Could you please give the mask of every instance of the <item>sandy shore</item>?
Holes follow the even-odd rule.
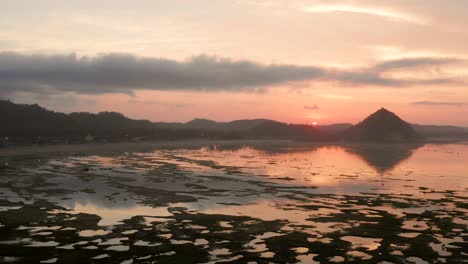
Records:
[[[180,141],[129,142],[109,143],[98,143],[67,145],[50,145],[44,146],[18,147],[0,148],[0,157],[18,156],[25,155],[36,155],[59,154],[96,154],[120,152],[143,152],[152,151],[157,149],[184,148],[195,148],[207,146],[219,145],[223,147],[232,147],[245,145],[254,146],[265,147],[277,145],[286,145],[295,143],[289,140],[182,140]]]

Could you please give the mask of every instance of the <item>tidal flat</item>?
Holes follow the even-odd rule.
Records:
[[[114,150],[106,153],[26,153],[0,156],[0,262],[25,263],[323,263],[468,263],[468,144],[384,145],[329,145],[280,142],[276,144],[213,144],[167,147],[161,146],[135,151]]]

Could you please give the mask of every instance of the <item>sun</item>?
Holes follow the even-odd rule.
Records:
[[[318,124],[318,122],[312,122],[313,127],[314,126],[317,126]]]

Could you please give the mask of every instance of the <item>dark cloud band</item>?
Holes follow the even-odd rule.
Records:
[[[430,84],[451,83],[456,81],[449,79],[441,79],[421,80],[415,79],[407,80],[384,77],[384,73],[393,69],[402,67],[439,66],[454,62],[454,59],[433,59],[429,58],[389,61],[364,69],[353,70],[347,71],[314,66],[301,66],[282,64],[264,65],[249,61],[238,61],[204,55],[193,57],[185,61],[181,61],[159,58],[144,58],[126,54],[105,54],[94,57],[79,57],[73,54],[69,55],[29,55],[5,52],[0,54],[0,94],[20,92],[49,93],[69,92],[87,94],[118,93],[131,93],[136,90],[193,90],[216,91],[234,91],[255,90],[260,88],[290,83],[313,81],[331,81],[354,86],[370,86],[399,87],[420,84]]]

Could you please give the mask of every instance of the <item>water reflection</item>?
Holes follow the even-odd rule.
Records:
[[[393,169],[403,162],[409,159],[417,149],[421,148],[425,144],[384,144],[386,145],[378,144],[363,144],[359,145],[355,144],[355,145],[344,146],[349,153],[359,156],[363,160],[370,166],[380,173],[384,173]]]

